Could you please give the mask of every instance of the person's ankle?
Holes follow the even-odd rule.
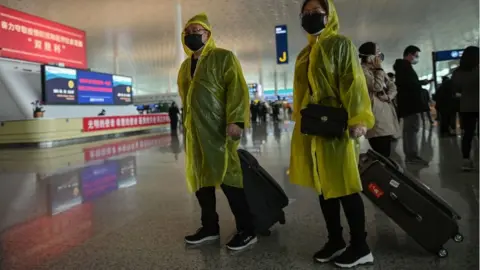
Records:
[[[346,243],[343,237],[344,236],[330,237],[329,235],[328,242],[328,243],[332,244],[336,246],[346,246]]]
[[[217,226],[203,226],[203,229],[207,232],[213,234],[218,234],[220,232],[220,228],[217,224]]]

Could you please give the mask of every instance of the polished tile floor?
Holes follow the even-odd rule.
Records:
[[[262,237],[254,248],[238,253],[227,252],[223,246],[234,231],[234,223],[225,198],[219,193],[218,211],[221,218],[221,242],[194,248],[186,247],[183,242],[184,235],[194,231],[199,225],[199,209],[195,197],[187,192],[184,177],[183,143],[181,138],[152,134],[96,143],[41,150],[0,150],[0,269],[66,269],[70,270],[103,269],[333,269],[330,265],[313,264],[311,257],[322,245],[326,238],[325,227],[316,196],[312,191],[289,184],[287,172],[290,148],[291,124],[286,122],[275,125],[271,124],[255,126],[242,140],[242,146],[256,155],[263,166],[278,180],[290,198],[291,203],[286,209],[288,224],[276,227],[271,237]],[[426,130],[420,134],[422,156],[432,162],[430,168],[407,167],[410,171],[453,205],[463,218],[459,223],[466,240],[462,244],[448,243],[449,257],[443,260],[427,253],[381,212],[365,199],[369,235],[368,239],[376,259],[375,265],[362,269],[447,269],[458,270],[479,269],[478,172],[463,173],[459,170],[460,162],[459,138],[438,138],[435,131]],[[397,148],[397,159],[401,160],[401,141]],[[363,150],[369,146],[366,141],[362,143]]]

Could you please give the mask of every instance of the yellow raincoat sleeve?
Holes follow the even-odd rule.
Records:
[[[186,62],[183,62],[180,68],[178,73],[177,80],[178,91],[181,99],[182,105],[185,109],[186,102],[186,98],[185,87],[181,84],[185,83],[184,75],[185,65],[186,67]]]
[[[240,122],[245,124],[245,128],[249,127],[250,112],[249,109],[249,93],[247,84],[244,77],[240,63],[233,53],[230,52],[225,62],[225,73],[224,78],[227,92],[226,95],[226,116],[227,124],[236,123]]]
[[[370,130],[374,125],[375,121],[373,113],[371,109],[371,102],[368,94],[368,90],[365,77],[357,56],[357,50],[351,41],[347,38],[338,35],[336,42],[340,43],[335,46],[338,50],[336,59],[339,61],[336,66],[337,68],[337,74],[339,74],[339,88],[340,98],[344,107],[347,111],[349,116],[348,125],[352,126],[360,124],[365,126]]]

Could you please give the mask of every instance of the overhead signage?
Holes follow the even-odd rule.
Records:
[[[279,25],[275,27],[276,52],[276,54],[277,64],[281,65],[282,64],[288,64],[289,60],[288,47],[288,35],[287,26],[285,25]]]
[[[80,68],[84,69],[88,67],[87,62],[86,45],[86,33],[81,30],[54,22],[0,5],[0,57],[16,59],[46,64],[51,63],[61,63],[68,67]]]
[[[447,61],[460,59],[462,57],[464,49],[459,49],[457,50],[451,50],[439,51],[433,52],[434,60],[438,62],[443,61]]]

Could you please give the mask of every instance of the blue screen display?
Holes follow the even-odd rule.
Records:
[[[81,177],[80,177],[82,185],[82,191],[83,199],[87,201],[91,200],[117,189],[117,177],[119,166],[117,162],[113,161],[107,161],[106,163],[99,165],[92,166],[84,168],[80,173]]]
[[[44,75],[43,78],[43,85],[45,90],[43,94],[43,99],[46,104],[77,104],[77,89],[76,85],[77,79],[77,71],[74,69],[63,68],[50,66],[44,66],[42,70]]]
[[[112,80],[113,84],[114,102],[115,104],[124,105],[131,104],[132,102],[132,78],[123,76],[113,75]]]
[[[88,71],[78,70],[77,73],[77,82],[78,104],[96,104],[103,105],[114,104],[113,99],[112,75],[108,74],[96,73]]]
[[[42,69],[43,91],[43,100],[46,104],[53,105],[57,104],[72,105],[78,104],[83,105],[125,105],[132,104],[133,100],[133,81],[131,77],[122,76],[75,69],[52,66],[45,65]]]

